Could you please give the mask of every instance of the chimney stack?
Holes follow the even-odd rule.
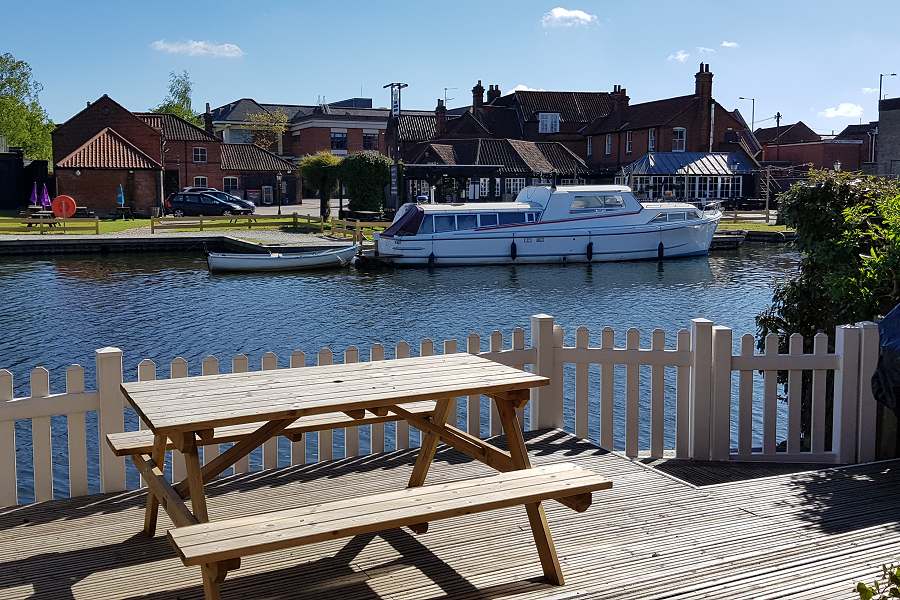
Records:
[[[700,69],[695,75],[695,95],[708,99],[712,98],[712,83],[713,75],[709,70],[709,65],[705,63],[700,63]]]
[[[206,102],[205,106],[204,121],[204,128],[208,133],[213,134],[214,130],[212,121],[211,108],[209,102]]]
[[[498,99],[501,95],[501,91],[498,85],[490,85],[487,94],[487,100],[488,104],[492,103],[494,100]]]
[[[437,99],[437,105],[435,111],[435,117],[436,121],[435,126],[435,136],[440,137],[445,133],[446,127],[446,108],[443,99]]]
[[[628,107],[630,99],[627,95],[626,89],[619,85],[614,85],[613,90],[610,94],[610,96],[613,102],[613,109],[615,110]]]
[[[481,108],[484,102],[484,94],[485,90],[480,79],[477,83],[472,89],[473,100],[472,103],[472,109],[475,110]]]

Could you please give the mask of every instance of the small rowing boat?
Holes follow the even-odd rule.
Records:
[[[296,253],[274,253],[260,254],[238,253],[208,253],[208,266],[210,271],[223,272],[282,271],[309,270],[341,267],[349,264],[360,248],[357,244],[323,251]]]

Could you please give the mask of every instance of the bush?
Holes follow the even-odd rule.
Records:
[[[318,191],[320,202],[320,215],[324,220],[328,220],[330,213],[329,201],[331,192],[334,188],[338,178],[341,159],[327,151],[321,151],[315,154],[304,157],[300,162],[300,171],[305,184]]]
[[[354,211],[371,211],[380,212],[384,204],[385,187],[390,183],[390,167],[392,163],[390,159],[379,152],[371,151],[365,151],[348,156],[344,159],[340,169],[341,182],[345,185],[349,199],[349,210]]]
[[[891,598],[900,598],[900,567],[891,566],[882,566],[882,576],[870,586],[862,582],[857,583],[856,590],[859,596],[860,600],[887,600]]]

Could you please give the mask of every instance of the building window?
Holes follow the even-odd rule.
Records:
[[[330,135],[331,145],[331,151],[347,151],[347,131],[336,131],[332,130]]]
[[[587,140],[587,149],[586,153],[588,157],[592,157],[592,137],[588,135]]]
[[[626,148],[625,150],[627,154],[631,154],[632,152],[633,145],[632,138],[632,131],[627,131],[626,134]]]
[[[610,154],[611,156],[612,148],[612,142],[613,138],[612,134],[606,134],[605,145],[605,155],[609,156]]]
[[[672,152],[684,152],[686,148],[686,128],[676,127],[673,131]]]
[[[193,147],[193,163],[207,163],[207,149],[204,147]]]
[[[539,113],[539,133],[549,134],[550,133],[558,133],[560,129],[560,113],[543,113]]]
[[[489,197],[490,193],[490,178],[479,178],[479,198],[485,198]]]
[[[195,176],[193,179],[193,187],[208,187],[207,182],[207,177],[203,176]]]
[[[368,131],[363,131],[363,150],[379,150],[379,135],[377,131],[372,132]]]
[[[239,181],[238,177],[231,176],[223,177],[223,190],[227,193],[231,193],[239,189]]]
[[[656,133],[655,129],[648,129],[648,152],[656,152]]]
[[[505,183],[505,194],[517,195],[525,186],[525,178],[506,178]]]

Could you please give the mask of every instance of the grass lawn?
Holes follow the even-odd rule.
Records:
[[[60,226],[49,229],[45,228],[29,227],[14,222],[18,217],[14,211],[1,211],[0,216],[0,228],[8,228],[15,229],[15,231],[0,231],[0,235],[40,234],[42,229],[45,235],[59,235],[63,233]],[[99,220],[99,230],[101,234],[119,232],[125,230],[142,227],[149,227],[150,220],[146,219],[120,220]],[[86,230],[70,231],[66,235],[93,234],[95,230],[91,228]],[[81,227],[93,225],[85,220],[84,222],[77,222],[77,226]]]
[[[741,220],[735,221],[728,219],[722,219],[719,224],[718,230],[741,230],[760,231],[781,232],[793,230],[783,225],[766,224],[765,221],[743,221]]]

